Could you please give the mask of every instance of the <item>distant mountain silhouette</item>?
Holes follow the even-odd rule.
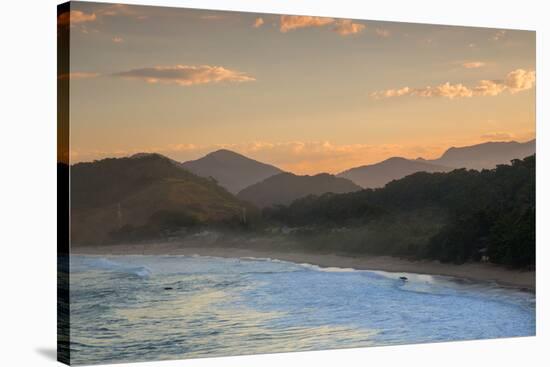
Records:
[[[279,168],[253,160],[242,155],[228,150],[223,149],[211,153],[199,159],[182,163],[182,166],[197,175],[204,177],[213,177],[218,183],[229,191],[235,194],[246,187],[282,172]]]
[[[488,142],[476,145],[461,147],[450,147],[439,159],[428,160],[420,158],[413,160],[397,157],[391,158],[375,164],[357,167],[341,172],[337,176],[349,179],[365,188],[373,188],[382,187],[387,183],[393,180],[399,179],[416,172],[444,172],[459,168],[465,168],[478,170],[495,168],[499,164],[509,164],[512,159],[522,159],[535,153],[536,147],[536,141],[532,140],[524,143],[512,141],[508,142]]]
[[[71,166],[71,239],[73,244],[92,243],[96,245],[113,241],[139,240],[161,236],[169,231],[205,223],[225,223],[238,222],[242,212],[247,209],[249,216],[255,209],[247,203],[242,202],[212,180],[197,176],[183,168],[180,164],[159,154],[139,154],[129,158],[110,158],[88,163],[79,163]]]
[[[393,180],[402,178],[413,173],[422,171],[427,172],[445,172],[451,170],[451,168],[421,160],[410,160],[399,157],[394,157],[375,164],[362,166],[354,168],[341,172],[336,176],[346,178],[365,188],[375,188],[382,187],[387,183]]]
[[[488,142],[476,145],[463,147],[451,147],[439,158],[434,160],[422,161],[435,164],[457,168],[482,169],[490,169],[495,168],[497,164],[509,164],[512,159],[522,159],[535,153],[536,149],[536,140],[532,140],[524,143],[520,143],[515,141],[505,142]]]
[[[296,199],[311,195],[319,195],[330,192],[333,193],[346,193],[361,190],[362,188],[354,183],[347,179],[324,173],[313,176],[301,176],[290,173],[280,173],[248,187],[238,193],[237,197],[252,203],[261,208],[280,204],[284,205],[289,204]]]

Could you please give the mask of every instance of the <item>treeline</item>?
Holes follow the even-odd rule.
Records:
[[[499,165],[496,169],[479,171],[460,169],[445,173],[428,173],[420,172],[389,183],[382,189],[369,189],[346,194],[326,194],[318,197],[312,196],[297,200],[287,206],[265,209],[263,215],[266,220],[288,226],[305,228],[296,235],[301,236],[305,245],[313,249],[349,252],[364,252],[435,259],[445,262],[460,263],[487,259],[491,262],[516,267],[534,268],[535,262],[535,155],[520,160],[513,160],[510,165]]]

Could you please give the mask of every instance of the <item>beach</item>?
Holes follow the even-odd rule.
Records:
[[[416,261],[388,256],[376,256],[372,255],[350,256],[343,254],[317,253],[305,251],[282,249],[270,249],[265,246],[249,247],[233,247],[199,244],[195,242],[188,243],[170,242],[163,243],[131,244],[104,245],[100,246],[78,246],[71,249],[71,254],[94,255],[181,255],[190,256],[195,255],[228,258],[269,258],[301,264],[305,263],[323,267],[350,268],[358,270],[376,270],[392,272],[426,274],[450,277],[468,281],[495,283],[504,287],[511,287],[536,292],[536,281],[535,272],[509,269],[497,265],[485,263],[467,263],[459,265],[429,261]]]

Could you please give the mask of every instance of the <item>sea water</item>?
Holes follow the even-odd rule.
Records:
[[[449,278],[421,275],[320,267],[268,259],[240,259],[194,256],[72,256],[70,285],[71,345],[71,361],[78,364],[189,358],[418,343],[524,336],[535,335],[535,296],[530,293],[498,287],[494,285],[454,281]]]

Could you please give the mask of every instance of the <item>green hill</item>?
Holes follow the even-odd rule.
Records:
[[[150,238],[157,238],[182,229],[202,225],[238,225],[242,220],[243,212],[247,211],[248,216],[254,215],[254,207],[242,202],[210,179],[199,177],[182,168],[179,164],[163,156],[155,154],[144,154],[128,158],[115,159],[111,158],[93,162],[76,164],[70,167],[71,187],[71,239],[73,244],[99,244],[117,241],[132,241]]]
[[[237,196],[243,200],[249,201],[258,207],[267,207],[275,205],[286,205],[297,199],[311,195],[321,195],[327,193],[346,193],[361,190],[362,188],[351,181],[345,178],[338,177],[325,173],[312,176],[307,175],[301,176],[288,173],[280,173],[250,186],[239,192]]]

